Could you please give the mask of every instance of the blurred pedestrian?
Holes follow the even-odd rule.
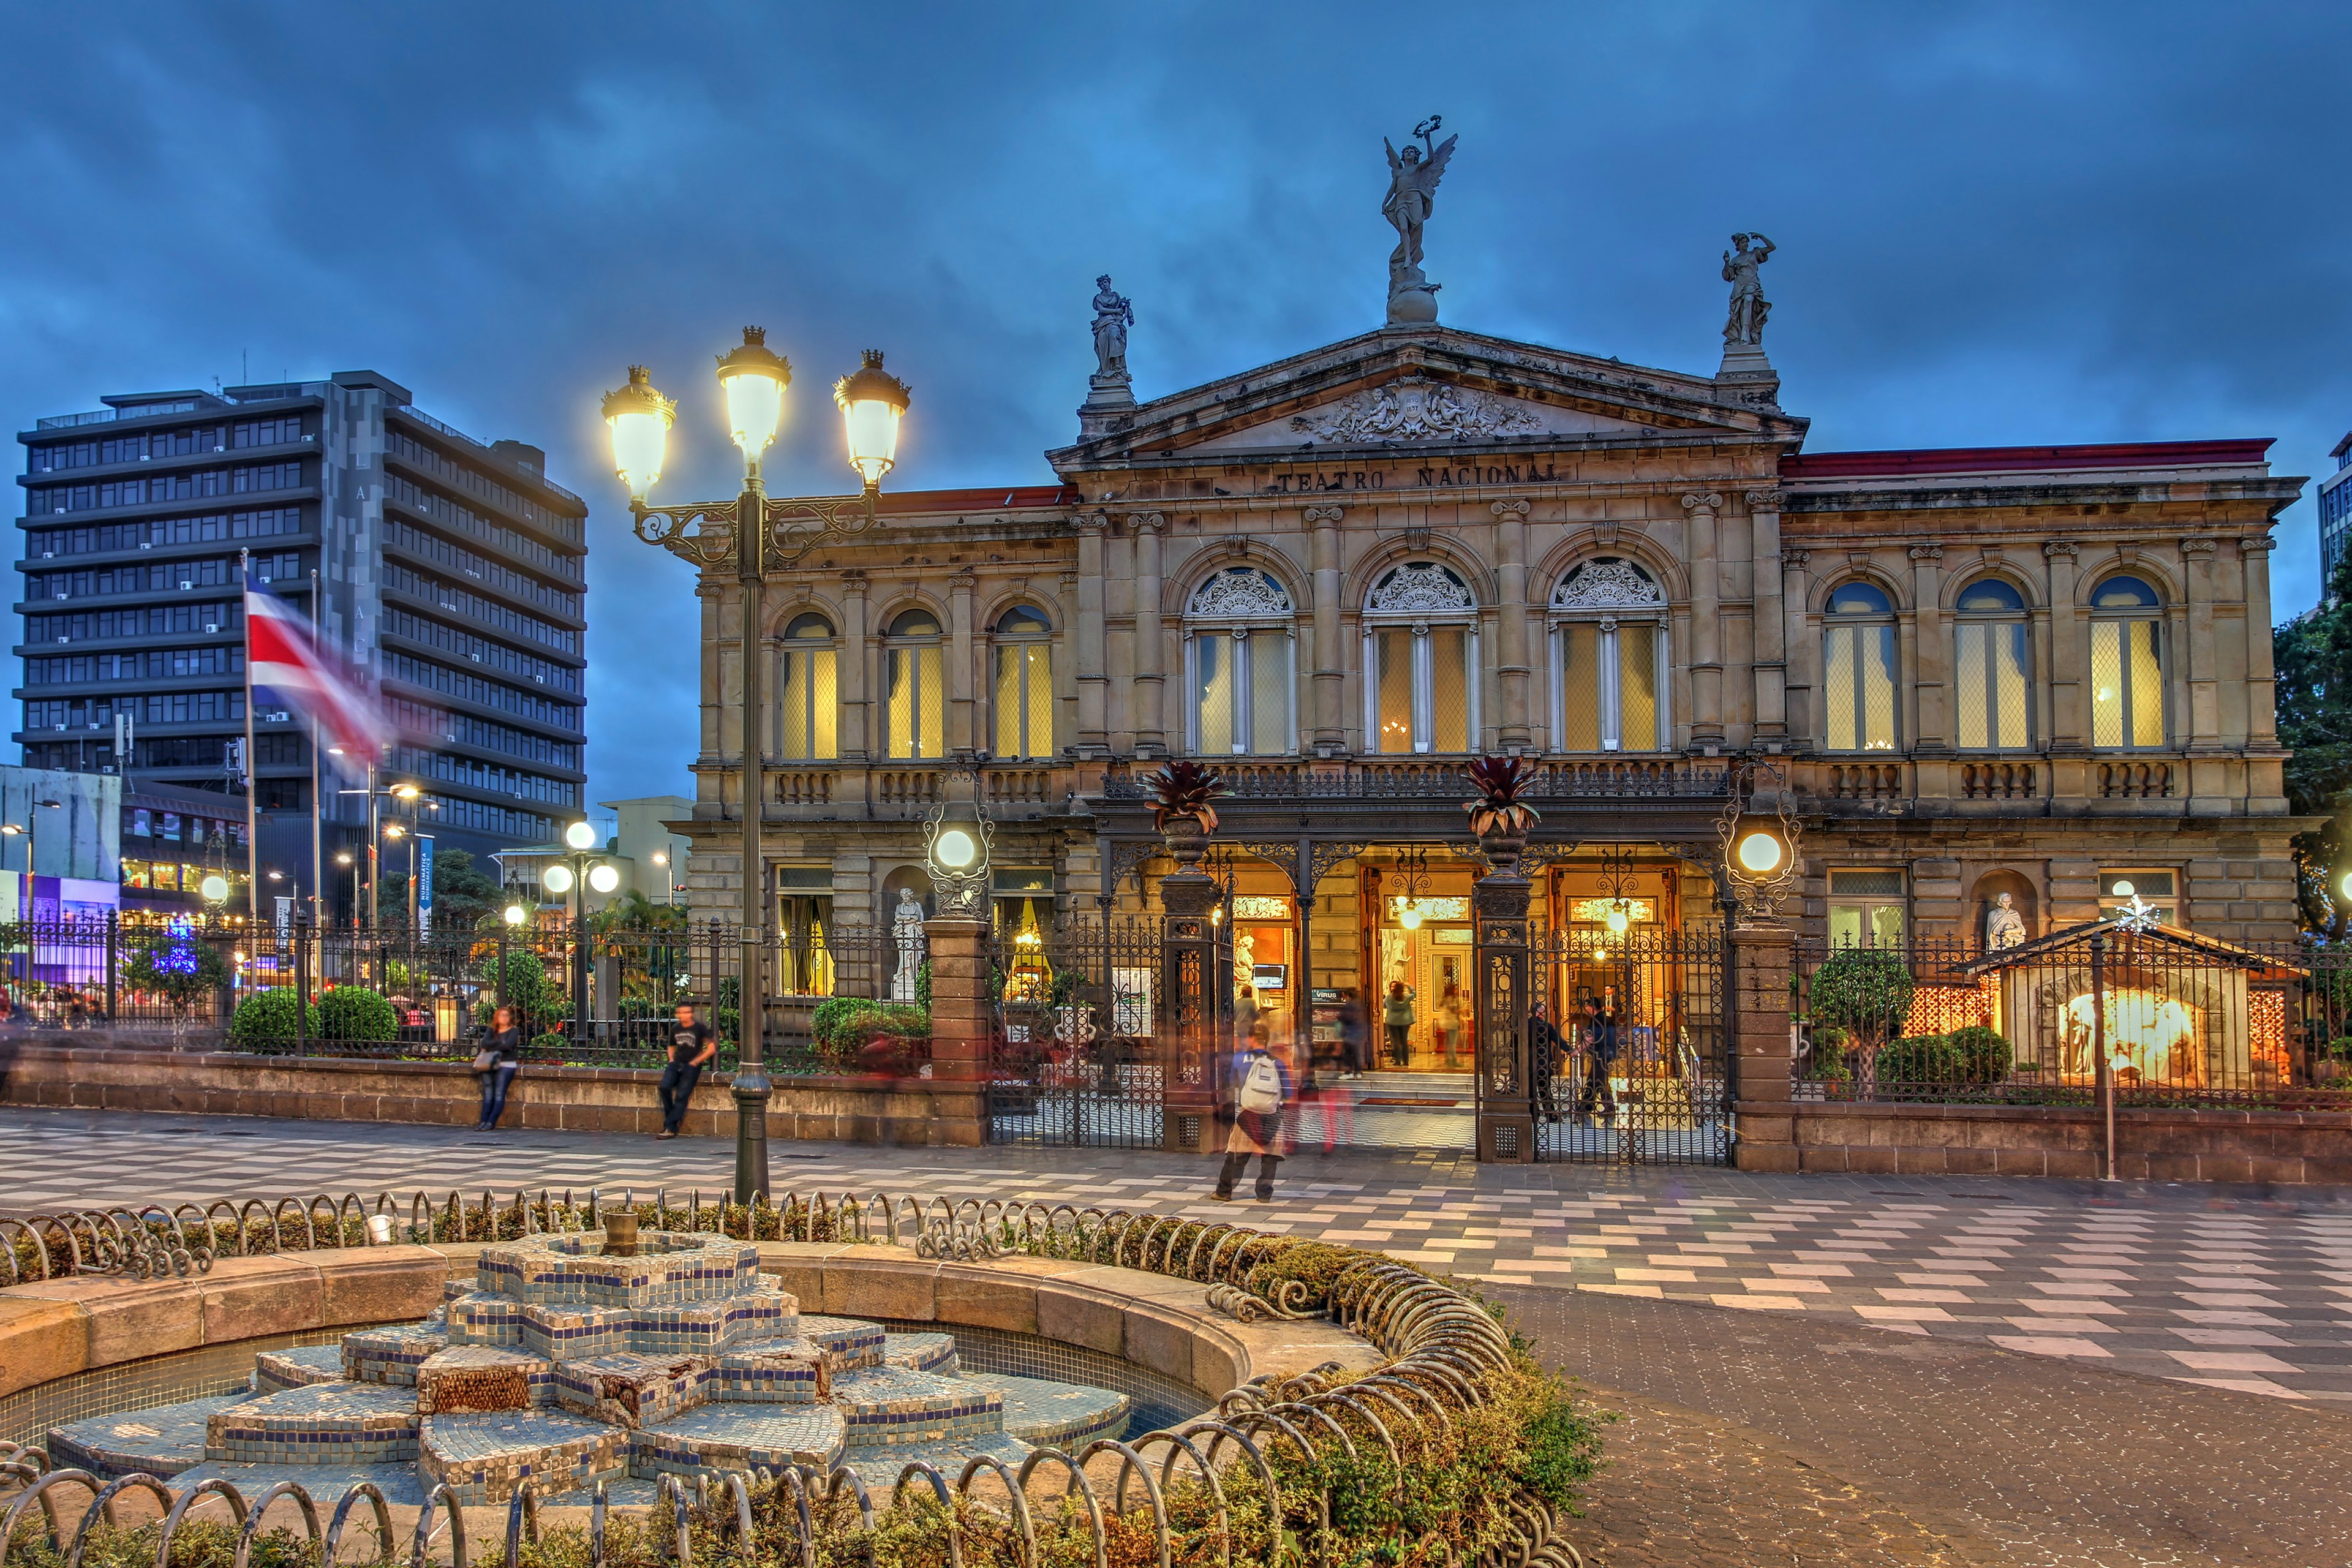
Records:
[[[1384,1003],[1382,1020],[1386,1035],[1390,1064],[1398,1069],[1409,1067],[1411,1058],[1410,1030],[1416,1019],[1412,1004],[1417,994],[1401,980],[1391,982]]]
[[[1283,1115],[1293,1091],[1289,1068],[1268,1047],[1261,1030],[1235,1058],[1235,1116],[1213,1197],[1218,1201],[1232,1201],[1234,1185],[1254,1154],[1260,1161],[1254,1196],[1260,1202],[1272,1202],[1275,1173],[1282,1153]]]

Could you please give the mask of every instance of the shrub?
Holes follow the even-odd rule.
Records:
[[[319,1037],[319,1008],[300,1001],[296,991],[289,986],[251,992],[239,1001],[232,1016],[229,1033],[231,1044],[238,1049],[264,1053],[292,1048],[300,1034]]]
[[[2001,1082],[2010,1073],[2014,1055],[2010,1042],[1997,1031],[1984,1025],[1971,1025],[1953,1031],[1948,1039],[1959,1058],[1964,1080],[1971,1084],[1989,1085]]]
[[[1817,1026],[1826,1023],[1849,1031],[1855,1044],[1867,1050],[1898,1036],[1907,1016],[1916,986],[1908,967],[1899,953],[1881,949],[1840,949],[1814,971],[1810,988],[1810,1016]]]
[[[867,998],[835,996],[820,1003],[812,1012],[811,1031],[814,1043],[820,1053],[830,1054],[845,1047],[848,1038],[848,1032],[860,1018],[877,1010],[882,1005]]]
[[[528,1048],[532,1055],[540,1057],[561,1057],[569,1047],[569,1037],[558,1032],[548,1030],[530,1038]]]
[[[488,1026],[502,987],[507,1005],[517,1010],[520,1026],[528,1030],[564,1005],[563,996],[549,983],[542,960],[534,952],[509,952],[502,963],[494,956],[483,964],[485,984],[476,1008],[481,1024]]]
[[[1845,1060],[1849,1037],[1846,1030],[1833,1026],[1816,1026],[1812,1032],[1810,1075],[1813,1079],[1829,1082],[1843,1082],[1851,1080],[1852,1073]]]
[[[354,1042],[384,1042],[395,1039],[399,1023],[391,1004],[378,992],[364,986],[340,986],[323,993],[316,1006],[320,1036],[326,1039]]]
[[[191,931],[174,931],[158,939],[149,939],[121,958],[121,983],[132,991],[164,998],[180,1016],[215,994],[226,981],[226,968],[217,946]]]
[[[1876,1075],[1880,1080],[1905,1083],[1948,1084],[1962,1081],[1961,1058],[1948,1036],[1931,1035],[1900,1038],[1880,1048],[1876,1055]]]

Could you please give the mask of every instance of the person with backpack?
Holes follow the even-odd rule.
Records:
[[[1258,1202],[1272,1202],[1275,1172],[1282,1153],[1282,1114],[1292,1095],[1289,1068],[1269,1050],[1262,1026],[1237,1056],[1234,1065],[1235,1114],[1213,1197],[1220,1202],[1232,1202],[1234,1185],[1254,1154],[1260,1159],[1255,1194]]]

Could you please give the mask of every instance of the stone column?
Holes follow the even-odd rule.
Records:
[[[1780,566],[1780,493],[1775,490],[1750,490],[1744,497],[1750,512],[1754,603],[1752,620],[1755,735],[1768,744],[1784,739],[1790,732],[1786,690],[1787,638],[1783,619]]]
[[[1505,754],[1518,754],[1535,748],[1531,718],[1527,552],[1528,524],[1532,504],[1526,500],[1504,500],[1494,502],[1499,602],[1497,670],[1499,680],[1500,745]]]
[[[1129,515],[1135,555],[1134,607],[1134,637],[1136,754],[1141,759],[1169,754],[1164,727],[1165,650],[1161,607],[1162,585],[1161,538],[1167,523],[1163,512],[1152,511]]]
[[[1108,520],[1103,513],[1080,513],[1071,519],[1078,543],[1077,603],[1075,656],[1078,711],[1078,747],[1081,757],[1097,761],[1108,755],[1107,648],[1105,620],[1105,539]]]
[[[976,584],[976,574],[959,570],[949,576],[950,598],[949,637],[945,679],[946,711],[945,743],[950,752],[979,750],[980,742],[975,739],[973,592]]]
[[[1723,719],[1720,606],[1720,566],[1717,536],[1717,514],[1723,500],[1717,492],[1685,493],[1680,501],[1688,517],[1687,547],[1692,585],[1691,620],[1692,741],[1698,747],[1720,747],[1726,736]]]
[[[2212,568],[2219,542],[2209,538],[2189,538],[2179,541],[2185,566],[2186,668],[2189,697],[2187,750],[2192,752],[2217,752],[2222,750],[2220,730],[2219,696],[2215,664]]]
[[[981,920],[960,917],[942,917],[925,921],[930,972],[930,1037],[932,1059],[928,1142],[973,1148],[986,1142],[987,1120],[986,1084],[992,1029],[988,985],[987,927]]]
[[[1474,951],[1473,993],[1477,1039],[1475,1056],[1477,1156],[1481,1162],[1531,1163],[1536,1159],[1536,1087],[1527,1043],[1529,1011],[1529,911],[1532,885],[1517,868],[1525,840],[1491,836],[1481,842],[1495,870],[1473,883]]]
[[[867,698],[869,615],[867,573],[861,568],[841,572],[844,623],[836,653],[836,692],[840,709],[837,741],[841,759],[845,763],[862,763],[870,757]]]
[[[2057,752],[2078,752],[2086,744],[2087,717],[2083,701],[2082,677],[2088,661],[2088,647],[2079,632],[2075,608],[2078,543],[2054,540],[2042,545],[2047,563],[2051,651],[2051,747]]]
[[[1728,932],[1724,1002],[1735,1089],[1738,1137],[1733,1150],[1734,1164],[1743,1170],[1790,1172],[1801,1168],[1790,1087],[1792,1066],[1790,1002],[1792,964],[1792,933],[1780,925],[1738,924]]]
[[[2275,542],[2267,536],[2239,539],[2244,580],[2248,720],[2247,741],[2248,749],[2269,749],[2276,746],[2275,676],[2272,626],[2272,600],[2267,561]]]
[[[1337,504],[1304,508],[1301,517],[1311,531],[1311,561],[1314,600],[1312,610],[1312,748],[1318,756],[1334,756],[1345,751],[1346,741],[1341,615],[1342,567],[1339,527],[1344,509]]]
[[[1947,698],[1948,686],[1945,676],[1948,662],[1943,642],[1940,604],[1940,563],[1942,546],[1930,544],[1909,548],[1914,577],[1914,684],[1916,690],[1916,730],[1912,748],[1916,752],[1949,751],[1953,739]]]
[[[1785,659],[1783,709],[1789,736],[1799,744],[1809,740],[1814,710],[1811,694],[1818,682],[1818,646],[1809,624],[1807,579],[1810,551],[1784,547],[1779,552],[1780,577],[1780,601],[1783,620],[1782,647]]]
[[[1200,1149],[1203,1130],[1215,1126],[1218,1080],[1226,1053],[1232,988],[1228,939],[1209,915],[1222,897],[1217,883],[1200,868],[1209,842],[1196,823],[1188,818],[1171,825],[1164,836],[1177,868],[1160,879],[1161,926],[1160,994],[1156,1031],[1163,1083],[1163,1149]]]

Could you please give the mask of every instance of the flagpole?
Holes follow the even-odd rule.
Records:
[[[246,776],[248,868],[249,921],[257,933],[260,926],[259,900],[261,895],[257,835],[257,757],[256,749],[253,672],[252,619],[249,602],[253,588],[250,574],[250,549],[241,548],[238,553],[245,604],[246,658],[244,662],[245,699],[244,772]]]
[[[325,928],[323,903],[322,801],[318,720],[314,710],[310,722],[311,799],[310,824],[311,831],[313,927],[323,931]],[[314,567],[310,571],[310,609],[312,621],[312,637],[314,658],[321,654],[321,610],[319,573]]]

